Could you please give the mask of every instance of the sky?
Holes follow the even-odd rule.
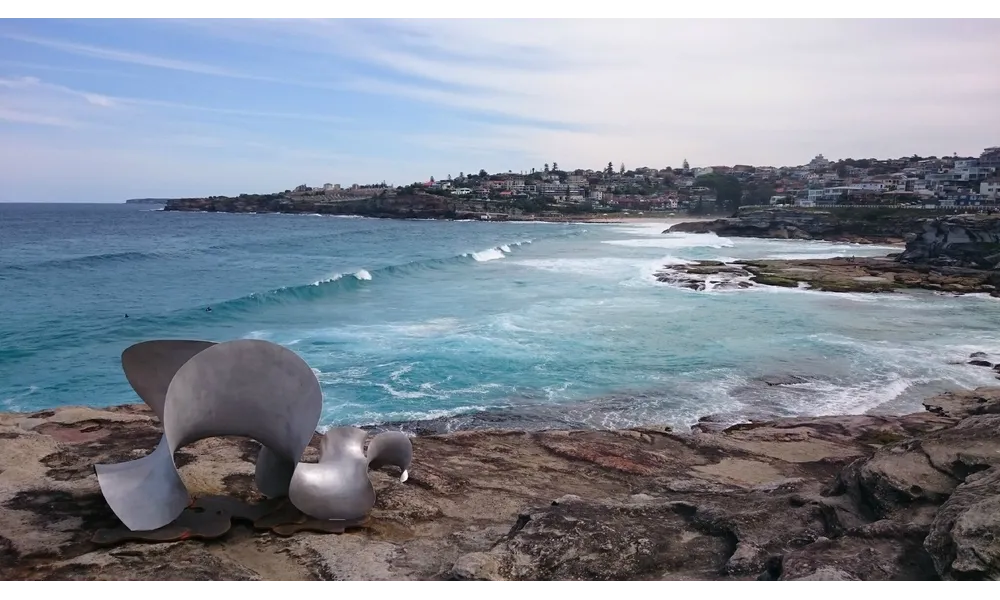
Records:
[[[1000,20],[351,20],[0,20],[0,202],[120,202],[127,198],[198,196],[281,191],[302,184],[385,182],[398,185],[467,172],[525,171],[558,161],[561,168],[603,168],[610,160],[617,167],[740,164],[780,166],[803,164],[819,152],[828,158],[976,154],[1000,140]]]

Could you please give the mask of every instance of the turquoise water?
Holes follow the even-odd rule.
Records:
[[[694,292],[657,282],[652,275],[666,263],[698,259],[885,254],[893,249],[810,242],[744,239],[692,234],[661,234],[665,223],[575,224],[396,221],[312,216],[172,213],[125,205],[0,205],[0,410],[32,410],[67,404],[100,406],[137,401],[120,370],[119,353],[131,343],[153,338],[269,339],[294,349],[314,368],[325,392],[325,424],[365,424],[456,417],[440,427],[577,425],[607,427],[651,423],[686,425],[709,413],[824,414],[916,410],[921,399],[940,390],[997,383],[989,369],[959,364],[972,351],[1000,352],[1000,301],[979,297],[951,297],[922,293],[872,296],[767,288]],[[755,377],[793,373],[807,379],[806,383],[768,388]]]

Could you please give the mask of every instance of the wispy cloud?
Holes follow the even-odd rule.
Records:
[[[96,28],[64,22],[16,22],[0,34],[0,46],[24,62],[0,59],[0,118],[5,145],[15,132],[24,153],[5,151],[0,171],[4,186],[15,179],[35,194],[28,175],[64,170],[96,185],[163,185],[163,195],[201,187],[203,193],[281,189],[303,182],[386,180],[402,182],[469,169],[521,170],[556,161],[563,165],[598,167],[610,161],[630,166],[723,163],[797,164],[820,152],[830,157],[971,153],[1000,139],[1000,80],[983,65],[1000,64],[1000,21],[832,20],[523,20],[224,20],[129,22],[127,35],[104,35],[115,23]]]
[[[0,121],[12,123],[38,125],[60,127],[78,127],[82,125],[81,123],[56,116],[40,114],[0,106]]]
[[[7,39],[60,51],[79,56],[101,60],[193,74],[218,77],[322,89],[337,89],[336,85],[319,81],[298,80],[242,71],[199,62],[194,62],[100,46],[15,34],[7,34],[2,36]]]
[[[14,60],[10,60],[0,59],[0,67],[12,68],[21,71],[42,71],[81,74],[86,74],[109,75],[116,77],[127,77],[133,75],[121,72],[120,70],[98,69],[78,67],[72,67]]]
[[[0,121],[13,123],[72,128],[87,127],[101,120],[102,116],[115,106],[112,99],[99,94],[76,91],[64,86],[46,83],[34,77],[22,77],[20,78],[0,78]]]
[[[109,100],[113,102],[137,106],[155,107],[180,110],[210,113],[224,115],[241,116],[268,119],[289,120],[296,120],[320,123],[341,124],[352,122],[351,118],[329,115],[322,115],[303,113],[262,111],[233,108],[210,107],[148,99],[117,97]]]
[[[117,62],[198,74],[228,77],[257,79],[255,77],[206,64],[178,60],[134,52],[124,51],[90,45],[16,34],[8,34],[3,36],[8,39],[53,49],[81,56]]]
[[[1000,61],[1000,23],[966,21],[925,23],[902,21],[744,21],[619,20],[511,21],[418,20],[376,23],[293,21],[253,23],[256,35],[286,42],[292,48],[350,58],[408,78],[406,84],[391,76],[362,75],[349,82],[352,89],[468,111],[571,125],[568,132],[544,127],[510,129],[528,153],[565,157],[564,162],[592,164],[611,156],[631,162],[678,162],[683,158],[722,162],[793,162],[803,145],[837,155],[930,151],[961,136],[973,147],[1000,133],[1000,119],[992,107],[1000,103],[997,80],[966,59],[971,55]],[[802,144],[774,145],[788,131],[799,131]]]

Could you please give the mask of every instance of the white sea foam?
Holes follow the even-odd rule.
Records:
[[[504,258],[503,252],[498,248],[491,248],[489,249],[480,251],[469,254],[472,258],[478,262],[485,262]]]
[[[39,390],[39,387],[35,385],[31,385],[25,390],[0,400],[0,404],[8,411],[13,412],[26,412],[22,406],[21,401],[32,395]]]
[[[501,245],[498,249],[505,253],[509,253],[512,251],[511,250],[510,246],[506,245]]]
[[[364,269],[361,269],[353,273],[337,273],[332,275],[327,278],[315,281],[311,285],[316,286],[337,281],[347,276],[351,276],[360,281],[368,281],[372,280],[372,276],[370,272]]]
[[[677,234],[663,234],[657,237],[652,237],[602,241],[602,243],[617,246],[641,248],[659,248],[676,249],[699,248],[722,248],[734,246],[733,240],[720,237],[712,233],[706,234],[697,234],[679,233]]]

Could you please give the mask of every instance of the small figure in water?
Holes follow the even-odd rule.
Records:
[[[210,307],[206,307],[206,312],[212,312],[212,308],[209,306]]]
[[[129,316],[126,312],[124,315],[124,318],[129,318]]]

